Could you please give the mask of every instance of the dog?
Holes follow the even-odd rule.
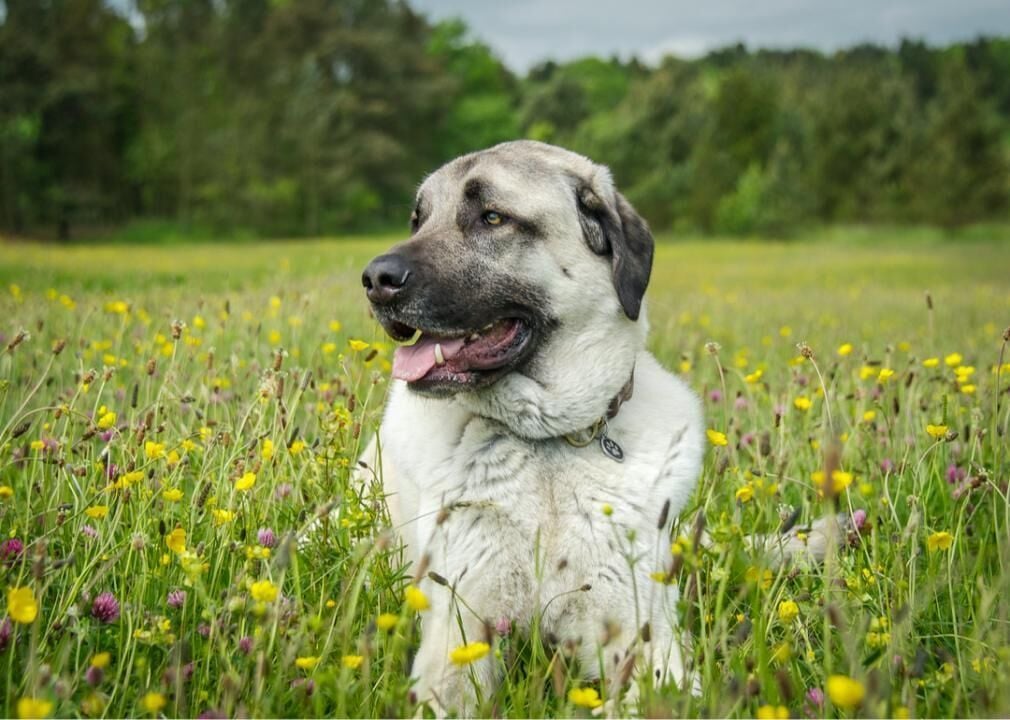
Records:
[[[380,476],[390,515],[430,608],[422,614],[421,641],[411,669],[416,697],[440,713],[472,714],[477,709],[476,685],[488,692],[497,683],[497,665],[490,656],[462,668],[449,659],[453,648],[486,637],[486,628],[502,622],[522,630],[537,621],[541,637],[573,650],[586,680],[604,680],[613,696],[634,670],[652,673],[652,681],[698,690],[685,660],[686,639],[677,627],[678,586],[651,578],[669,560],[671,527],[689,501],[700,474],[706,442],[702,406],[696,394],[645,350],[648,327],[645,295],[653,262],[654,240],[648,226],[616,188],[609,169],[571,151],[533,141],[512,141],[454,159],[426,178],[417,192],[409,239],[369,262],[361,278],[374,316],[393,340],[417,342],[396,348],[383,420],[359,463]]]

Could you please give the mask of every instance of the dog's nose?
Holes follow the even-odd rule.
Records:
[[[368,299],[372,302],[378,304],[388,304],[404,288],[411,275],[411,269],[406,259],[400,254],[392,253],[379,256],[372,260],[362,274],[362,283],[365,288]]]

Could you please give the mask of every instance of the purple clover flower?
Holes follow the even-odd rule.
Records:
[[[112,592],[105,592],[98,595],[92,603],[91,616],[103,623],[111,623],[117,620],[120,614],[120,607],[118,602]]]

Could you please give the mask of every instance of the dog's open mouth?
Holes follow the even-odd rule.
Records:
[[[526,324],[518,318],[508,318],[493,323],[479,330],[450,335],[438,335],[422,331],[415,344],[397,347],[393,359],[392,376],[416,387],[430,387],[478,384],[479,380],[494,375],[496,371],[510,367],[523,355],[531,334]],[[411,337],[415,331],[406,326],[395,328],[394,336]]]

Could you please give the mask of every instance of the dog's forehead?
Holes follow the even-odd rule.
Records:
[[[443,166],[426,178],[418,192],[418,199],[436,208],[457,204],[465,193],[479,186],[487,195],[511,206],[539,204],[538,200],[554,203],[559,195],[570,195],[574,186],[591,178],[597,167],[587,158],[557,147],[531,141],[515,141],[457,158]]]

